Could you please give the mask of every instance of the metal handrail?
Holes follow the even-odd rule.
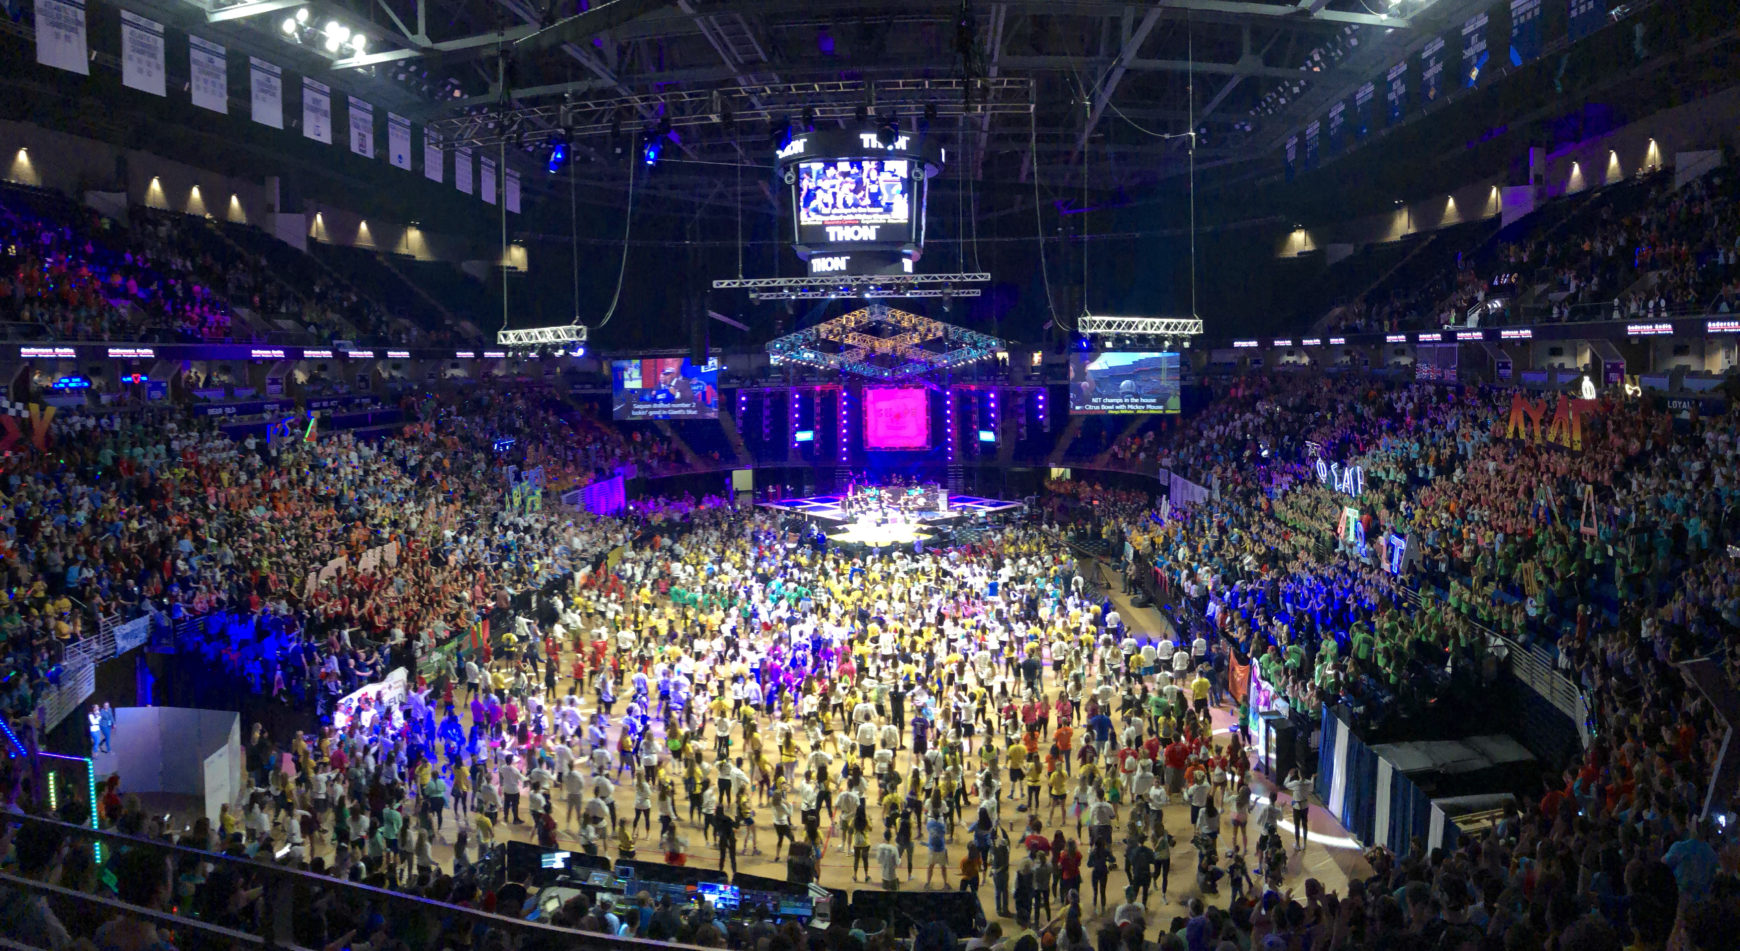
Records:
[[[355,898],[380,905],[467,919],[471,925],[512,930],[516,937],[532,936],[570,941],[582,935],[587,946],[617,951],[652,951],[656,948],[689,946],[671,942],[585,932],[415,896],[252,859],[203,850],[173,842],[124,834],[32,815],[7,816],[9,822],[52,827],[68,836],[94,839],[119,847],[152,849],[265,877],[267,887],[261,898],[266,902],[266,935],[236,934],[236,938],[255,945],[301,951],[290,939],[297,889],[338,889]],[[75,902],[87,902],[180,927],[191,927],[227,937],[232,933],[201,922],[75,891],[0,874],[0,882],[52,893]]]

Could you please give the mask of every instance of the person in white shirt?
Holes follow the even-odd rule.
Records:
[[[585,779],[578,769],[572,768],[563,773],[562,783],[565,806],[563,825],[572,825],[580,819],[584,802],[586,787]]]
[[[881,870],[881,881],[884,888],[889,891],[898,891],[900,876],[900,851],[892,842],[892,830],[884,829],[883,841],[871,848],[871,858]]]
[[[516,824],[522,822],[519,811],[519,806],[523,783],[525,778],[514,761],[510,759],[499,768],[498,773],[500,779],[503,804],[503,815]]]
[[[871,759],[875,750],[879,732],[875,723],[867,720],[859,723],[856,735],[861,759]]]

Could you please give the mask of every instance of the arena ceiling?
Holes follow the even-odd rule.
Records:
[[[449,141],[520,152],[525,166],[540,166],[556,138],[568,137],[588,176],[604,182],[627,173],[628,161],[616,161],[646,129],[672,123],[664,189],[709,189],[696,198],[707,203],[735,190],[766,193],[766,177],[731,169],[771,167],[771,142],[785,123],[845,124],[893,113],[907,131],[924,128],[951,141],[951,176],[990,187],[1029,183],[1035,171],[1053,188],[1137,189],[1186,169],[1185,132],[1198,130],[1197,169],[1277,161],[1281,143],[1311,117],[1490,0],[1168,0],[1145,3],[1098,0],[494,0],[122,0],[122,6],[274,61],[428,125]],[[364,38],[332,50],[319,31],[331,21]]]

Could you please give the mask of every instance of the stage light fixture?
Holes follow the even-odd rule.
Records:
[[[815,131],[817,117],[815,108],[813,107],[806,107],[803,113],[803,127],[807,132],[811,132]],[[787,123],[789,128],[789,119]]]
[[[361,54],[365,52],[368,44],[367,36],[359,32],[354,34],[350,40],[350,46],[354,52]]]
[[[899,136],[899,123],[897,117],[891,113],[883,117],[877,129],[877,138],[879,143],[885,147],[892,147]]]
[[[295,36],[298,28],[298,21],[292,17],[288,17],[281,23],[282,31],[288,36]]]
[[[558,141],[553,147],[547,165],[548,171],[552,174],[558,173],[566,164],[569,157],[568,144],[564,141]]]
[[[656,166],[662,153],[663,139],[657,136],[648,138],[643,147],[642,154],[642,162],[650,168]]]
[[[858,128],[864,128],[868,123],[868,106],[861,104],[854,109],[854,119]]]
[[[342,42],[337,36],[329,35],[325,39],[324,47],[327,52],[331,54],[337,54],[341,48]]]

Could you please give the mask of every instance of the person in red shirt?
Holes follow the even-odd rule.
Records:
[[[1068,902],[1070,891],[1078,891],[1081,883],[1081,871],[1082,857],[1075,839],[1069,839],[1065,848],[1058,856],[1057,862],[1060,892]]]
[[[1175,796],[1181,794],[1183,788],[1184,772],[1190,753],[1190,746],[1179,740],[1175,740],[1164,749],[1165,777],[1168,791]]]

